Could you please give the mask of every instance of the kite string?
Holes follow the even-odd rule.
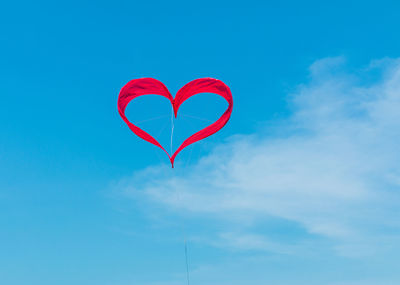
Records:
[[[188,252],[188,245],[186,232],[184,223],[183,225],[182,223],[182,230],[184,238],[185,257],[186,266],[187,284],[188,285],[190,285],[189,271]],[[193,148],[193,146],[192,146],[190,151],[188,159],[186,161],[183,171],[184,173],[187,172],[187,169],[192,156]],[[178,198],[180,201],[181,204],[183,201],[181,197],[181,194],[179,188],[178,191]]]
[[[182,224],[184,237],[185,255],[186,269],[187,281],[187,285],[190,285],[189,272],[188,252],[187,239],[185,228],[184,224],[183,226]],[[186,172],[188,166],[191,159],[192,154],[193,150],[193,146],[192,146],[190,151],[189,156],[186,162],[186,165],[184,169],[184,172]]]
[[[190,285],[189,274],[188,256],[187,249],[187,241],[185,237],[185,256],[186,266],[187,280],[187,284]]]
[[[187,242],[187,238],[185,226],[183,222],[180,224],[181,228],[184,242],[184,247],[185,259],[186,269],[187,285],[190,285],[189,272],[188,252]],[[178,204],[184,203],[183,202],[183,200],[181,196],[180,189],[177,189],[176,193],[177,199]]]
[[[185,227],[182,223],[182,229],[184,241],[184,249],[185,257],[186,269],[187,285],[190,285],[189,270],[188,254],[187,239],[186,234]],[[173,153],[173,143],[174,123],[174,110],[172,106],[171,111],[171,133],[170,144],[171,156]],[[177,193],[178,199],[180,203],[183,201],[180,194],[180,190],[178,188]],[[185,168],[186,168],[191,156],[192,152],[193,149],[191,149],[190,155]]]

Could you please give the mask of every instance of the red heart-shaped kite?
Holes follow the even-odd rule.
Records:
[[[153,78],[143,78],[131,80],[120,91],[118,99],[118,110],[120,115],[125,122],[134,133],[141,138],[161,148],[169,157],[172,167],[174,166],[174,161],[178,153],[183,149],[193,143],[203,139],[219,131],[228,121],[232,112],[233,104],[233,100],[231,92],[228,86],[219,80],[211,78],[203,78],[194,80],[188,83],[177,92],[175,99],[172,96],[169,91],[163,83]],[[176,117],[180,106],[185,100],[199,93],[214,93],[223,97],[229,104],[227,109],[217,121],[192,135],[184,141],[172,156],[160,145],[158,141],[149,134],[130,122],[125,115],[125,109],[129,102],[137,97],[145,95],[160,95],[165,97],[170,100]]]

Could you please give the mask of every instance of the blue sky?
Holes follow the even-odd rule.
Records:
[[[399,122],[400,94],[400,39],[398,35],[400,5],[394,1],[283,1],[276,3],[217,1],[187,2],[167,1],[157,2],[135,1],[89,2],[20,1],[3,3],[0,12],[0,96],[0,279],[2,284],[13,285],[27,284],[176,285],[186,283],[183,244],[184,235],[188,240],[191,284],[378,285],[399,284],[400,224]],[[119,117],[116,106],[119,89],[128,81],[140,77],[154,77],[164,82],[173,94],[188,81],[201,77],[213,77],[223,80],[232,90],[235,104],[231,120],[221,132],[185,150],[178,157],[174,171],[169,167],[167,157],[158,149],[134,136]],[[185,103],[175,124],[174,147],[188,135],[217,117],[225,108],[224,101],[210,94],[204,94]],[[131,104],[127,110],[128,117],[156,136],[168,149],[170,105],[150,96]],[[146,121],[160,115],[162,119]]]

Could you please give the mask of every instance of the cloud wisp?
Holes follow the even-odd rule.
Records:
[[[135,199],[143,199],[182,214],[191,213],[205,219],[218,220],[224,224],[223,231],[215,233],[223,243],[242,250],[281,250],[285,242],[274,240],[260,230],[260,225],[271,219],[275,219],[292,222],[302,228],[307,235],[332,241],[332,247],[338,254],[348,256],[364,256],[380,250],[388,250],[400,240],[400,212],[398,207],[400,199],[400,60],[387,59],[373,62],[366,68],[350,72],[346,68],[345,60],[339,57],[319,60],[310,67],[310,79],[308,83],[298,86],[297,90],[288,97],[288,104],[293,114],[285,120],[267,123],[270,127],[251,135],[238,135],[230,138],[224,143],[214,148],[209,154],[190,166],[191,170],[185,173],[168,171],[165,166],[154,166],[138,172],[118,184],[118,190]]]

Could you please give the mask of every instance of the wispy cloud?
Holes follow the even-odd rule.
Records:
[[[272,219],[280,219],[294,223],[303,229],[308,235],[324,238],[332,242],[332,246],[339,254],[349,256],[369,255],[379,250],[388,250],[399,242],[400,232],[400,60],[389,59],[373,62],[366,68],[348,72],[344,58],[325,58],[310,66],[310,81],[298,87],[295,93],[287,96],[292,115],[285,120],[268,123],[269,127],[253,135],[238,135],[231,138],[190,167],[190,171],[183,173],[175,170],[173,174],[163,166],[150,167],[135,174],[118,185],[118,189],[131,197],[141,197],[183,214],[191,213],[207,218],[218,219],[225,224],[223,230],[216,234],[225,245],[244,250],[262,249],[280,252],[286,241],[272,240],[260,230],[260,225]],[[289,241],[296,243],[296,239]]]

